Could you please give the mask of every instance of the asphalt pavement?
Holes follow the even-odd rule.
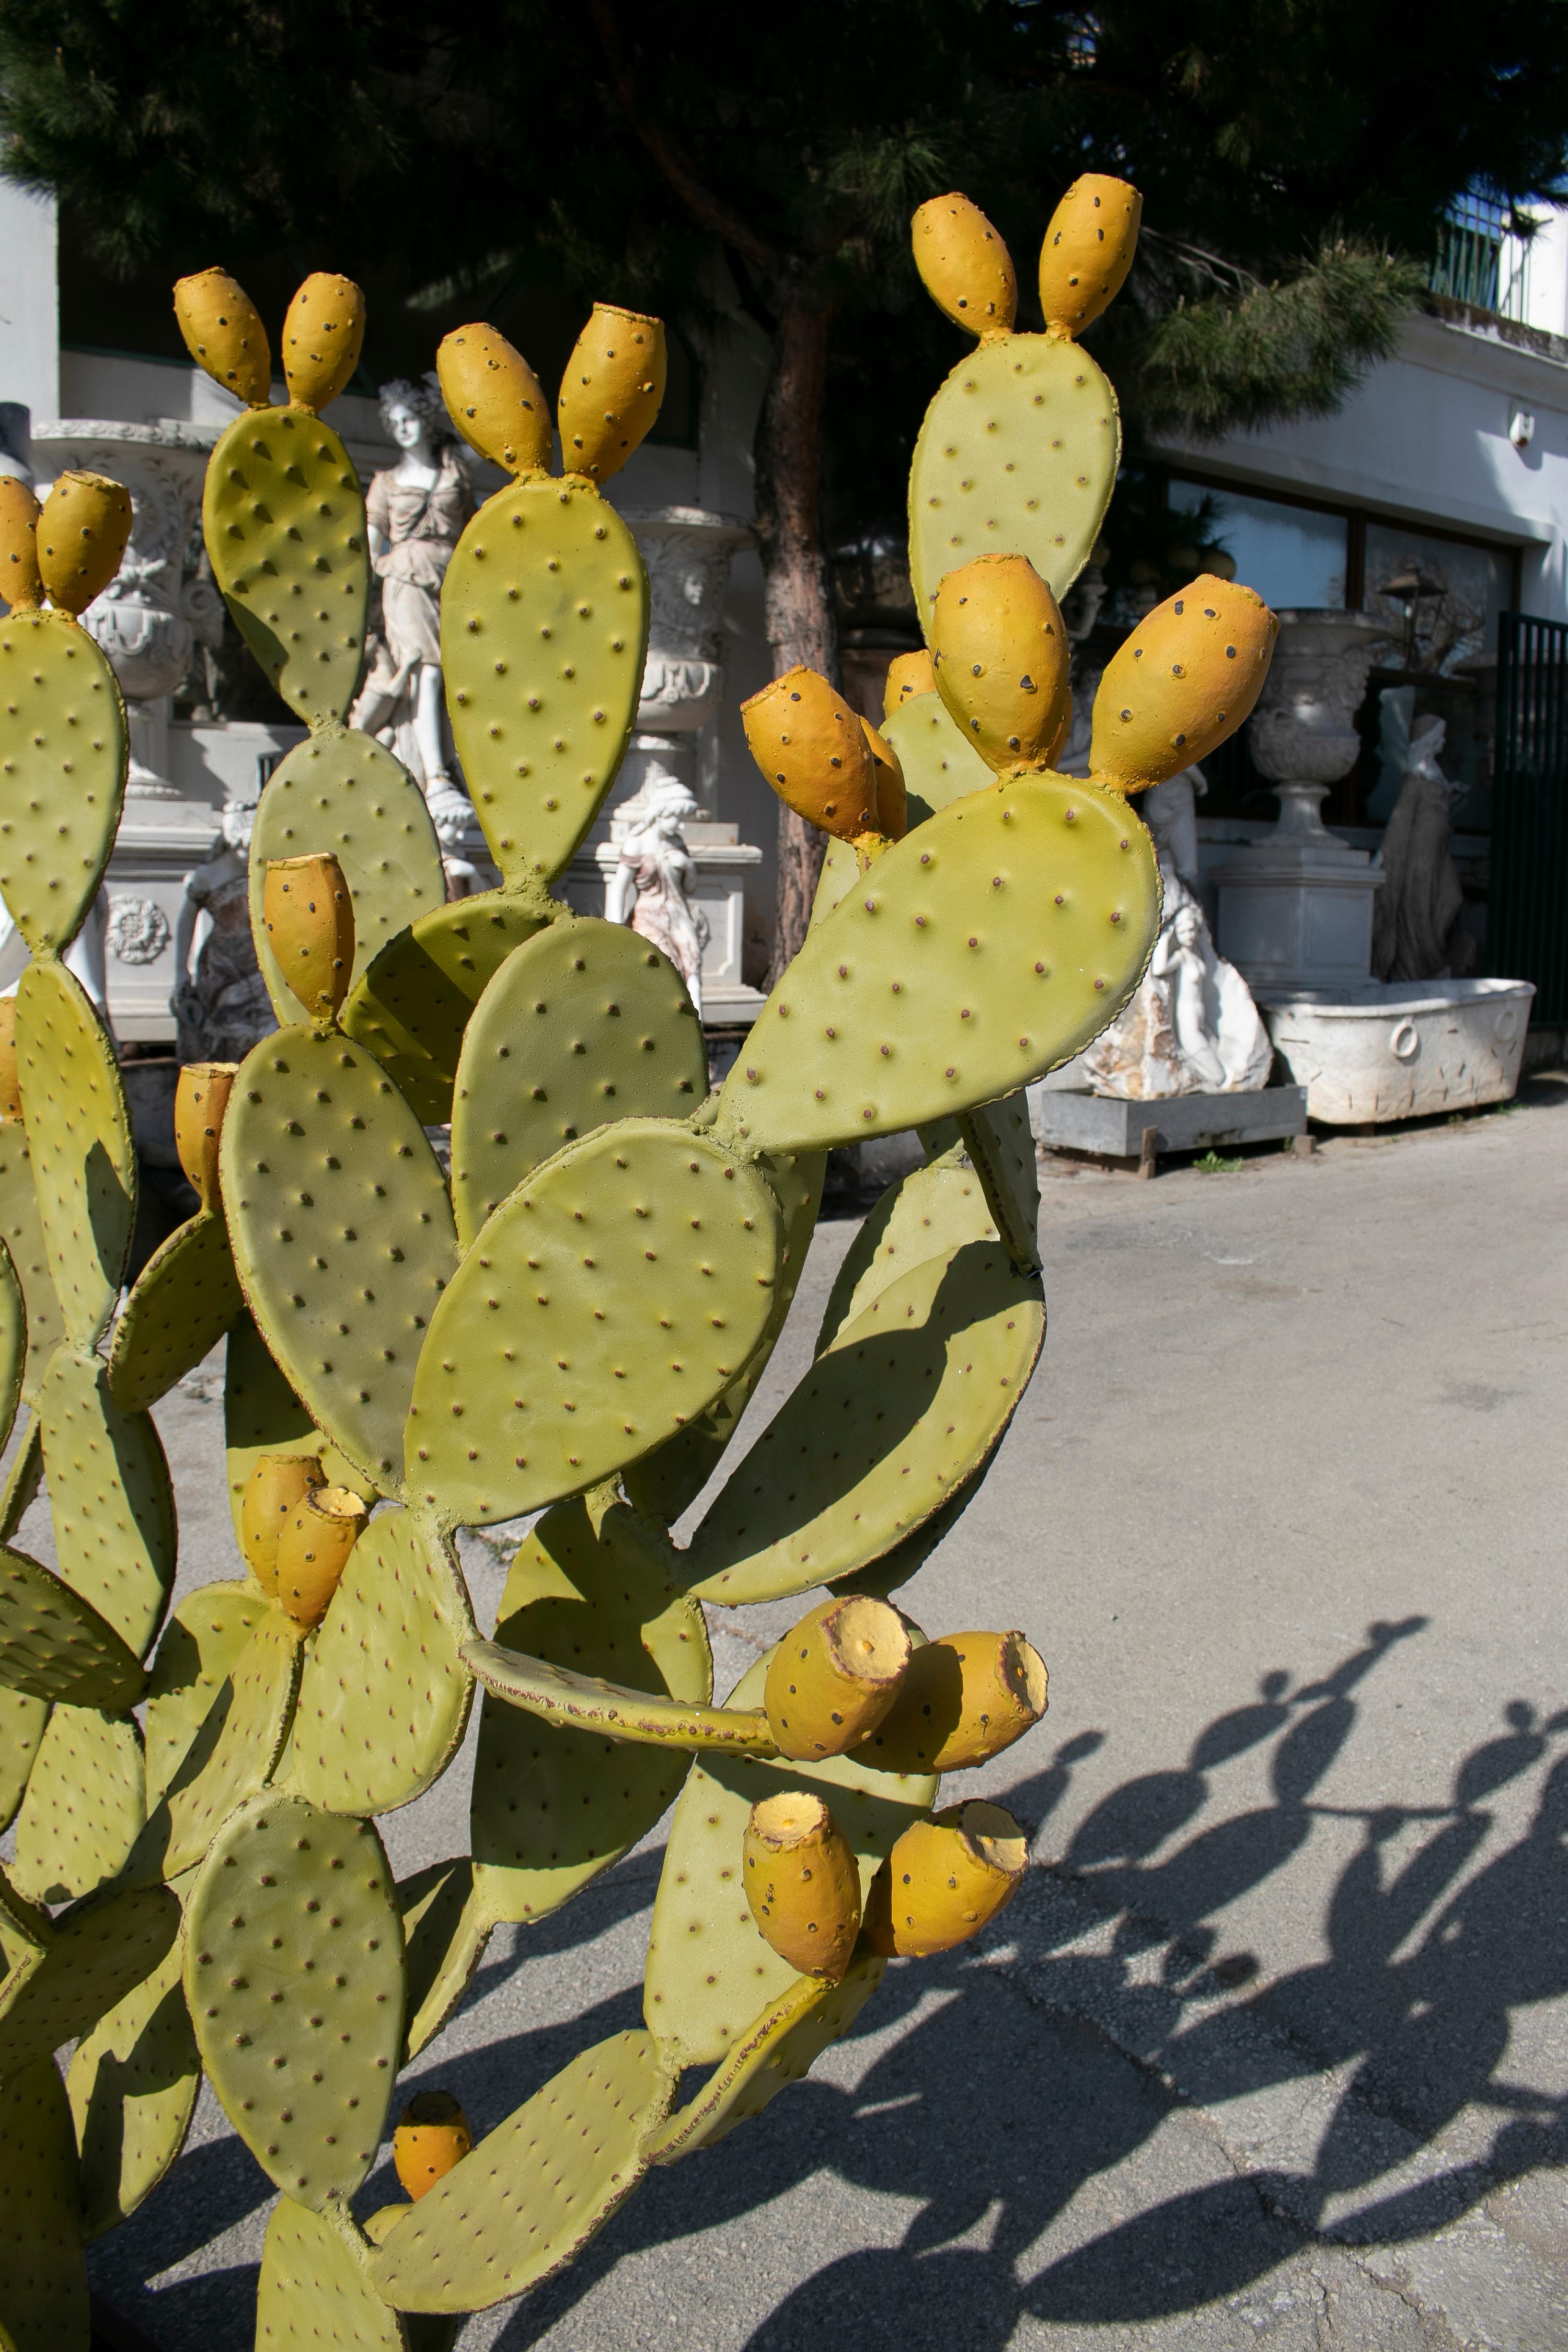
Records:
[[[1040,1368],[979,1498],[900,1601],[928,1629],[1021,1625],[1049,1660],[1051,1711],[1030,1740],[946,1790],[996,1795],[1031,1828],[1037,1867],[988,1937],[943,1961],[897,1963],[848,2040],[721,2147],[650,2179],[569,2272],[526,2300],[468,2321],[461,2346],[569,2351],[815,2352],[826,2337],[870,2352],[1480,2346],[1539,2352],[1568,2342],[1568,2249],[1561,2168],[1568,2150],[1568,1759],[1563,1452],[1568,1333],[1568,1083],[1542,1080],[1512,1112],[1139,1181],[1053,1161],[1041,1211],[1050,1329]],[[417,2063],[414,2085],[451,2087],[488,2130],[588,2042],[634,2022],[663,1830],[558,1916],[494,1938],[467,2008]],[[190,2147],[170,2183],[91,2256],[95,2283],[167,2352],[247,2346],[269,2186],[205,2092]],[[186,1580],[231,1571],[216,1390],[158,1409],[180,1491]],[[399,1874],[466,1849],[466,1763],[384,1828]],[[792,1322],[752,1413],[765,1416],[799,1376],[850,1222],[820,1228]],[[714,1620],[722,1690],[800,1611],[789,1603]],[[481,1622],[494,1614],[501,1570],[472,1540],[468,1554]],[[367,2211],[396,2192],[384,2158],[362,2200]]]

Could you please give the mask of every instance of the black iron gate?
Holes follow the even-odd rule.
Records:
[[[1568,1024],[1568,625],[1507,612],[1500,620],[1499,689],[1490,887],[1488,914],[1488,963],[1494,975],[1531,980],[1538,989],[1531,1019],[1552,1024]]]

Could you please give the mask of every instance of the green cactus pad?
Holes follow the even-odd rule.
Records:
[[[27,946],[37,957],[56,957],[69,944],[96,897],[119,824],[128,765],[128,737],[124,703],[110,665],[96,643],[76,621],[58,610],[13,612],[0,625],[0,891]]]
[[[19,1405],[27,1351],[26,1313],[22,1286],[7,1248],[0,1238],[0,1449],[8,1442]]]
[[[553,1727],[585,1730],[616,1741],[682,1747],[697,1753],[773,1753],[774,1744],[763,1709],[741,1711],[674,1700],[574,1673],[483,1641],[466,1643],[462,1655],[488,1691]]]
[[[459,1239],[466,1248],[491,1213],[545,1158],[612,1120],[636,1116],[682,1118],[697,1108],[708,1094],[708,1062],[702,1027],[683,981],[662,953],[627,928],[587,919],[557,922],[515,950],[486,990],[469,1023],[460,1057],[451,1116],[452,1196]]]
[[[307,410],[279,408],[247,412],[231,424],[213,452],[205,478],[203,515],[206,550],[229,611],[274,688],[307,726],[344,721],[358,683],[368,609],[370,575],[364,500],[356,475],[338,436]]]
[[[341,1017],[343,1031],[370,1050],[392,1076],[418,1118],[426,1124],[443,1124],[451,1118],[456,1075],[468,1023],[485,988],[514,949],[538,933],[551,919],[537,908],[493,891],[450,903],[422,918],[409,930],[383,948],[345,1003]]]
[[[463,2325],[461,2315],[423,2315],[399,2314],[409,2352],[452,2352]],[[363,2226],[365,2236],[373,2246],[382,2246],[393,2229],[405,2218],[409,2207],[404,2200],[383,2208],[367,2217]]]
[[[984,553],[1023,553],[1059,599],[1075,580],[1094,548],[1115,481],[1121,443],[1116,394],[1093,360],[1075,343],[1048,335],[1012,334],[982,342],[959,362],[929,404],[911,460],[909,499],[910,573],[922,627],[929,625],[931,605],[942,576]]]
[[[23,1288],[27,1322],[27,1349],[23,1385],[24,1400],[33,1402],[50,1358],[63,1335],[63,1325],[50,1272],[29,1153],[20,1120],[0,1120],[0,1233]]]
[[[17,989],[16,1025],[19,1084],[47,1256],[66,1332],[80,1347],[95,1345],[118,1297],[135,1215],[138,1174],[129,1118],[112,1045],[83,989],[62,966],[36,962],[26,967]]]
[[[379,951],[415,921],[445,905],[446,883],[440,851],[424,795],[416,781],[392,752],[363,732],[352,730],[312,737],[294,748],[270,778],[259,802],[249,858],[250,911],[258,963],[280,1025],[300,1023],[309,1013],[287,983],[270,945],[262,917],[262,896],[268,861],[328,853],[336,857],[350,888],[354,919],[354,980],[358,982]]]
[[[1044,1339],[1044,1303],[1038,1284],[1021,1276],[998,1243],[973,1243],[925,1262],[886,1287],[822,1355],[735,1471],[694,1536],[687,1555],[694,1594],[732,1605],[795,1594],[864,1566],[910,1533],[989,1457],[1021,1400]]]
[[[242,1311],[229,1329],[225,1365],[225,1435],[228,1491],[236,1540],[240,1540],[243,1497],[251,1472],[261,1454],[310,1451],[320,1441],[315,1426],[269,1354],[248,1311]]]
[[[275,2207],[266,2231],[258,2290],[256,2345],[258,2352],[408,2352],[409,2337],[397,2315],[388,2308],[366,2280],[367,2252],[357,2259],[345,2228],[284,2196]]]
[[[49,1711],[48,1701],[0,1685],[0,1832],[8,1828],[20,1808],[43,1737]]]
[[[531,2289],[570,2262],[631,2192],[646,2168],[639,2146],[668,2112],[672,2087],[652,2035],[636,2031],[616,2034],[578,2056],[413,2205],[389,2235],[372,2265],[373,2283],[388,2304],[404,2312],[457,2312],[480,2309]]]
[[[83,2035],[163,1960],[180,1934],[180,1903],[165,1887],[141,1887],[90,1899],[62,1916],[40,1953],[11,1972],[0,1995],[0,2083],[6,2082],[33,2061]]]
[[[46,2056],[6,2082],[0,2093],[0,2340],[10,2352],[87,2352],[91,2333],[89,2288],[84,2261],[76,2144],[66,2091],[53,2060]]]
[[[488,1222],[437,1307],[416,1376],[406,1443],[409,1484],[450,1518],[479,1526],[520,1515],[598,1482],[703,1412],[747,1364],[766,1328],[782,1244],[780,1213],[766,1181],[711,1141],[670,1122],[625,1121],[567,1147],[535,1172]]]
[[[834,1279],[813,1352],[821,1356],[884,1290],[918,1266],[942,1256],[967,1243],[999,1239],[978,1176],[955,1151],[909,1173],[887,1187],[858,1231]]]
[[[247,1301],[279,1366],[315,1422],[383,1492],[395,1492],[416,1356],[439,1297],[457,1265],[457,1243],[445,1180],[416,1117],[371,1054],[341,1035],[295,1028],[267,1037],[249,1054],[236,1080],[221,1139],[222,1186],[235,1259]]]
[[[109,1622],[138,1656],[144,1656],[166,1612],[175,1563],[176,1532],[173,1489],[158,1432],[148,1414],[123,1412],[110,1395],[108,1368],[99,1358],[85,1360],[62,1348],[53,1360],[38,1396],[45,1465],[61,1577]]]
[[[941,1507],[916,1528],[879,1557],[832,1582],[829,1590],[836,1595],[858,1594],[888,1600],[899,1588],[910,1581],[945,1539],[974,1497],[985,1476],[989,1463],[983,1463],[971,1477],[950,1494]]]
[[[886,719],[880,730],[899,758],[906,786],[907,828],[910,832],[954,800],[988,787],[995,781],[992,771],[950,715],[939,694],[933,691],[912,698]]]
[[[805,2076],[823,2049],[842,2037],[880,1981],[887,1963],[879,1955],[865,1950],[857,1954],[842,1979],[835,1984],[803,1977],[748,2026],[695,2097],[647,2142],[644,2152],[650,2165],[667,2165],[717,2144],[740,2124],[755,2116],[785,2087]]]
[[[230,1815],[215,1840],[189,1897],[184,1942],[184,1985],[204,2066],[229,2120],[268,2173],[295,2200],[318,2212],[331,2192],[351,2196],[374,2162],[402,2042],[405,1994],[402,1933],[387,1858],[372,1824],[324,1812],[295,1798],[267,1790]]]
[[[994,1223],[1016,1265],[1026,1273],[1037,1272],[1040,1265],[1038,1234],[1040,1202],[1037,1161],[1026,1097],[1023,1092],[961,1117],[959,1123],[966,1153],[985,1193]]]
[[[119,1873],[129,1854],[145,1817],[142,1734],[134,1718],[62,1703],[53,1708],[16,1825],[12,1883],[28,1900],[53,1905],[89,1895]]]
[[[169,1236],[150,1259],[133,1286],[115,1328],[109,1360],[109,1390],[115,1403],[127,1413],[147,1410],[205,1358],[244,1307],[221,1213],[204,1210]]]
[[[722,1089],[717,1133],[735,1130],[763,1150],[809,1148],[890,1133],[1009,1095],[1083,1048],[1119,1011],[1142,977],[1158,931],[1160,879],[1149,835],[1124,798],[1087,783],[1042,772],[955,803],[888,851],[806,942],[762,1013]]]
[[[758,1163],[779,1202],[784,1238],[772,1309],[763,1336],[742,1374],[704,1413],[624,1473],[623,1490],[635,1508],[669,1525],[700,1495],[724,1454],[784,1328],[805,1265],[819,1207],[827,1159],[821,1152],[772,1156]]]
[[[466,1856],[428,1866],[397,1886],[396,1893],[405,1945],[406,2003],[404,2059],[407,2063],[437,2033],[461,2000],[485,1951],[497,1917],[476,1895],[474,1864]]]
[[[172,1781],[226,1680],[236,1668],[254,1631],[268,1613],[268,1602],[249,1581],[224,1580],[203,1587],[178,1602],[165,1625],[149,1671],[145,1720],[145,1769],[148,1803],[151,1808]]]
[[[383,1813],[412,1801],[438,1778],[462,1741],[473,1685],[458,1653],[475,1630],[461,1577],[438,1540],[408,1511],[392,1511],[375,1517],[355,1544],[304,1668],[295,1716],[289,1791],[325,1810],[352,1814]]]
[[[0,1544],[11,1542],[23,1517],[40,1492],[42,1477],[42,1432],[36,1415],[31,1416],[15,1452],[0,1494]]]
[[[278,1765],[290,1729],[300,1670],[300,1633],[277,1609],[269,1606],[207,1711],[160,1801],[150,1807],[148,1824],[127,1865],[127,1876],[139,1883],[152,1874],[171,1879],[203,1858],[219,1827],[238,1805],[264,1788]]]
[[[807,932],[827,918],[858,880],[865,869],[853,844],[838,838],[829,838],[813,901]]]
[[[687,1751],[668,1746],[641,1747],[590,1730],[561,1727],[486,1693],[471,1796],[470,1832],[476,1892],[490,1916],[518,1922],[540,1918],[557,1909],[652,1828],[679,1791],[688,1769]],[[504,1647],[686,1703],[704,1703],[711,1696],[711,1658],[701,1614],[675,1591],[665,1562],[636,1537],[624,1505],[606,1512],[596,1535],[584,1504],[574,1500],[550,1510],[521,1542],[510,1566],[495,1632]]]
[[[480,824],[502,876],[547,883],[566,866],[613,781],[630,735],[640,697],[648,628],[648,590],[643,562],[631,531],[616,512],[586,486],[539,478],[513,482],[492,497],[467,526],[447,570],[442,593],[442,664],[454,740]]]
[[[10,1547],[0,1547],[0,1685],[35,1698],[117,1710],[130,1707],[141,1695],[144,1678],[136,1656],[95,1609],[47,1569]]]
[[[731,1758],[698,1759],[676,1805],[653,1915],[645,1981],[645,2017],[682,2065],[721,2063],[744,2039],[752,2021],[793,1990],[797,1973],[766,1944],[756,1927],[742,1885],[742,1844],[752,1806],[787,1789],[809,1785],[819,1791],[858,1856],[863,1894],[896,1838],[935,1801],[935,1776],[890,1774],[844,1756],[816,1764]],[[739,1709],[762,1703],[767,1658],[752,1665],[730,1697]]]
[[[67,2073],[67,2088],[79,2147],[84,2234],[92,2239],[126,2219],[161,2181],[184,2145],[200,2084],[200,2062],[183,1990],[181,1947],[176,1939],[156,1967],[104,2015],[78,2046]]]

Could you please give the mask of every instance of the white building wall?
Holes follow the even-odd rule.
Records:
[[[59,400],[56,208],[52,199],[35,197],[0,180],[0,402],[19,404],[34,421],[57,416]]]
[[[1160,444],[1161,454],[1244,488],[1281,490],[1358,507],[1405,522],[1488,538],[1521,550],[1525,608],[1551,618],[1568,617],[1563,537],[1568,520],[1568,358],[1534,350],[1499,329],[1464,325],[1423,316],[1409,324],[1396,358],[1374,369],[1338,415],[1236,436],[1208,446],[1173,438]],[[1521,448],[1509,436],[1520,413],[1533,418],[1533,437]]]

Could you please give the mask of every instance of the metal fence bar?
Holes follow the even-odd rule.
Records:
[[[1568,625],[1506,612],[1500,620],[1498,712],[1491,874],[1488,929],[1488,961],[1494,975],[1532,980],[1538,991],[1532,1015],[1539,1024],[1568,1024]]]

